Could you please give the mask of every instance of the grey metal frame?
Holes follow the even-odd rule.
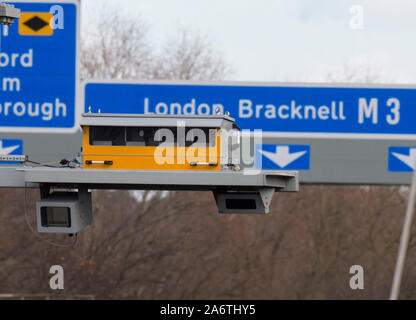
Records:
[[[0,2],[0,25],[2,24],[7,25],[11,25],[14,21],[16,19],[20,18],[20,10],[9,4],[4,4]]]
[[[130,126],[153,127],[176,127],[179,122],[183,122],[183,125],[187,127],[204,127],[232,129],[232,125],[236,120],[226,115],[209,115],[205,116],[185,115],[169,115],[147,114],[111,114],[89,113],[82,114],[80,123],[81,127],[86,126]]]
[[[213,191],[217,190],[226,191],[232,190],[237,191],[256,191],[264,187],[274,188],[276,192],[297,192],[299,188],[298,172],[272,171],[251,172],[247,171],[166,171],[144,170],[114,170],[94,169],[44,168],[32,168],[24,167],[15,169],[22,174],[26,185],[32,187],[38,187],[45,185],[61,188],[84,186],[90,189],[102,189],[155,190],[188,190]]]

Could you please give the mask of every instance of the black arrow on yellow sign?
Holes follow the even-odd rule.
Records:
[[[23,36],[53,36],[53,29],[50,24],[50,22],[53,17],[52,13],[40,12],[22,12],[21,17],[19,21],[19,34]]]

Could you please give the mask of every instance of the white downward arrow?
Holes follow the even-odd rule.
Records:
[[[261,154],[262,154],[270,160],[277,164],[278,165],[282,168],[286,167],[288,165],[305,154],[308,151],[304,151],[292,153],[289,152],[289,146],[278,146],[276,147],[276,151],[275,153],[262,150],[259,150]]]
[[[0,155],[8,155],[14,151],[19,148],[19,145],[3,148],[3,142],[4,141],[0,140]]]
[[[409,155],[406,155],[398,153],[392,152],[392,154],[407,165],[414,170],[415,169],[416,155],[416,148],[410,148]]]

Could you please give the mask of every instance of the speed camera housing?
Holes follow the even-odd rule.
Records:
[[[214,195],[219,212],[219,213],[254,214],[264,214],[269,213],[269,208],[271,200],[275,191],[275,188],[261,188],[255,191],[235,191],[237,192],[230,191],[222,192],[214,191]]]
[[[56,192],[48,195],[37,202],[37,228],[39,233],[62,233],[73,234],[77,233],[92,222],[92,210],[91,193],[85,190],[86,191],[72,192]]]

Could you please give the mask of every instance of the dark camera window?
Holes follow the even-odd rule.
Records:
[[[155,127],[122,127],[98,126],[96,127],[90,127],[90,145],[113,146],[158,146],[162,143],[179,146],[184,142],[186,147],[194,146],[195,147],[211,147],[216,145],[216,128],[193,128],[185,127],[185,132],[183,138],[178,139],[178,131],[177,127],[169,127],[165,128]]]
[[[239,210],[246,209],[256,209],[256,203],[255,199],[226,199],[226,208],[229,209]]]
[[[162,143],[180,146],[182,141],[178,141],[178,133],[177,127],[160,128],[158,127],[126,127],[126,145],[131,146],[158,146]],[[216,140],[216,129],[212,128],[190,128],[186,127],[185,129],[184,138],[185,146],[188,147],[194,144],[193,146],[198,147],[215,146]]]
[[[67,228],[71,227],[71,223],[70,210],[68,207],[41,207],[41,223],[42,227],[67,227]]]
[[[185,134],[186,139],[185,144],[188,148],[190,146],[197,147],[212,147],[216,145],[216,129],[212,128],[186,128],[186,136]]]
[[[126,146],[125,131],[125,127],[100,126],[95,127],[90,127],[90,145],[113,146]]]
[[[163,137],[162,141],[157,141],[157,132],[159,128],[149,127],[126,127],[126,145],[131,146],[157,146],[162,142],[166,141],[166,137]]]

